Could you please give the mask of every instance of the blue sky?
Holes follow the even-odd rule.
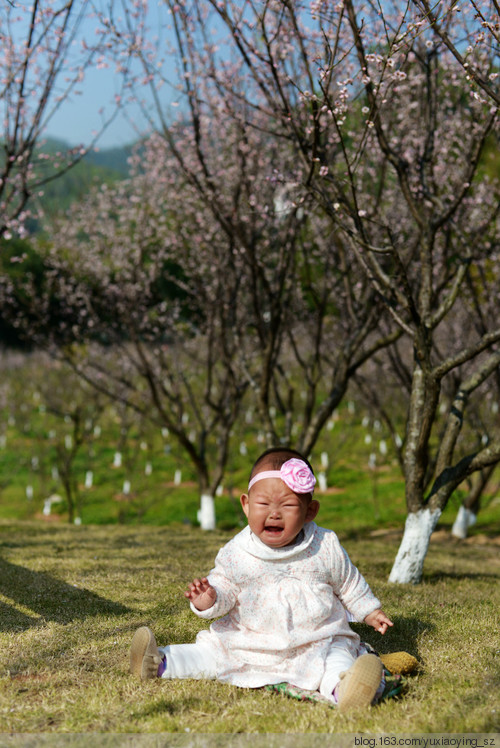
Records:
[[[54,137],[64,141],[70,146],[83,145],[88,146],[92,142],[95,132],[101,131],[103,120],[115,111],[115,95],[120,93],[120,77],[114,72],[114,63],[110,61],[110,68],[86,69],[84,81],[77,87],[82,90],[80,95],[74,93],[62,102],[47,124],[43,135]],[[180,95],[172,88],[178,81],[173,61],[168,52],[173,33],[170,24],[169,11],[159,0],[151,2],[147,12],[147,28],[145,33],[158,48],[157,63],[165,79],[165,84],[161,89],[161,97],[166,107]],[[138,105],[128,104],[124,113],[119,113],[98,140],[97,147],[101,149],[126,145],[134,142],[142,135],[151,131]],[[84,18],[75,40],[75,45],[84,37],[88,43],[88,47],[92,48],[95,42],[96,28],[96,19],[89,16]],[[225,34],[216,17],[211,19],[209,31],[214,34]],[[119,14],[122,4],[116,1],[114,6],[116,11],[115,21],[120,22]],[[101,5],[100,0],[96,0],[97,8]],[[147,96],[147,90],[140,95]],[[64,70],[61,75],[64,81]]]
[[[59,109],[51,119],[46,130],[46,135],[66,141],[70,146],[82,144],[87,145],[92,141],[94,131],[100,131],[102,118],[98,111],[103,107],[104,113],[112,113],[114,98],[116,92],[116,81],[113,74],[110,70],[96,70],[88,73],[81,96],[72,96],[70,100],[64,101]],[[123,114],[119,114],[99,140],[98,147],[105,148],[124,145],[133,142],[137,139],[137,134],[128,120]],[[129,109],[129,117],[135,116],[138,121],[139,127],[141,121],[139,113]]]
[[[120,76],[115,73],[114,64],[111,60],[108,68],[94,69],[87,68],[84,80],[77,88],[82,91],[80,95],[74,93],[62,102],[48,123],[44,134],[66,141],[71,146],[82,144],[89,145],[93,139],[95,133],[101,130],[103,121],[115,111],[115,96],[120,93]],[[138,105],[127,104],[125,113],[119,113],[99,139],[97,146],[103,148],[126,145],[135,141],[149,128]],[[161,34],[168,40],[170,33],[164,22],[165,18],[161,18],[159,6],[147,12],[150,28]],[[86,18],[76,39],[87,38],[90,47],[94,43],[96,22],[93,18]],[[162,97],[166,104],[172,100],[172,88],[164,86],[162,90]],[[174,69],[167,71],[175,78]],[[147,95],[147,91],[143,91],[141,95]]]
[[[81,95],[74,95],[62,102],[60,108],[51,118],[44,134],[66,141],[71,146],[82,144],[88,146],[93,138],[93,133],[102,128],[103,115],[98,113],[101,107],[108,116],[114,111],[115,95],[120,93],[120,78],[114,71],[114,63],[110,62],[110,68],[94,69],[87,69],[83,83],[78,86],[82,91]],[[151,2],[147,12],[148,27],[145,33],[157,47],[158,51],[157,63],[165,82],[161,89],[161,100],[165,107],[179,99],[179,93],[173,88],[178,82],[174,60],[169,53],[169,48],[173,38],[168,9],[159,1]],[[100,149],[126,145],[134,142],[142,135],[151,130],[138,104],[127,104],[125,113],[119,113],[100,138],[97,145]],[[208,20],[204,29],[220,39],[227,33],[215,15]],[[83,23],[80,36],[88,37],[91,47],[96,25],[95,19],[86,18]],[[148,89],[143,89],[140,94],[148,99]],[[178,109],[171,113],[177,119]],[[120,4],[116,1],[117,13]]]
[[[110,62],[110,68],[87,69],[83,83],[77,87],[82,90],[81,95],[72,94],[70,98],[63,101],[48,123],[44,134],[63,140],[71,146],[82,145],[88,146],[92,142],[95,132],[101,129],[104,116],[112,114],[115,108],[115,95],[120,93],[120,78],[114,71],[114,63]],[[178,82],[175,66],[174,58],[170,56],[169,48],[174,38],[168,9],[159,1],[151,2],[147,12],[147,27],[145,34],[157,48],[158,52],[156,62],[166,84],[161,87],[161,100],[165,107],[179,99],[179,92],[173,88]],[[100,149],[126,145],[134,142],[151,129],[137,104],[127,104],[125,113],[119,113],[99,139],[97,145]],[[225,28],[215,14],[205,21],[204,32],[211,34],[219,43],[219,55],[224,47]],[[96,21],[86,17],[77,38],[86,37],[91,48],[95,35]],[[148,89],[143,89],[140,94],[148,99]],[[178,109],[171,112],[177,119]],[[117,14],[120,6],[116,1]],[[100,114],[101,107],[105,113]],[[135,72],[139,71],[138,65]]]
[[[45,135],[63,140],[72,146],[82,144],[86,146],[90,144],[96,132],[100,131],[104,120],[115,111],[115,95],[119,94],[119,79],[111,68],[87,71],[84,82],[79,87],[82,91],[81,95],[72,94],[70,98],[62,102],[59,108],[51,118],[46,128]],[[126,145],[134,142],[149,128],[138,105],[127,104],[124,113],[120,111],[98,140],[97,147],[102,149]],[[171,99],[166,89],[164,89],[165,104]]]

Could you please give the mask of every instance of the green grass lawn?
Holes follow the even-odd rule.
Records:
[[[196,527],[199,502],[196,475],[173,441],[158,429],[148,431],[144,424],[132,424],[123,442],[123,424],[110,416],[102,423],[102,432],[79,452],[73,469],[79,487],[78,526],[68,525],[66,503],[54,504],[48,517],[43,514],[44,500],[53,493],[62,493],[60,480],[53,474],[57,442],[65,441],[66,420],[55,420],[34,401],[22,401],[14,413],[2,412],[0,449],[0,733],[120,733],[220,734],[227,733],[402,733],[491,732],[499,730],[499,648],[500,500],[498,496],[498,472],[468,541],[453,541],[448,533],[463,495],[457,490],[443,514],[425,563],[423,584],[415,587],[390,585],[386,582],[398,548],[406,515],[403,479],[391,450],[384,458],[377,450],[377,469],[368,469],[368,457],[385,434],[372,427],[373,441],[367,446],[361,411],[353,414],[342,405],[334,428],[326,428],[310,458],[318,473],[323,451],[329,455],[328,491],[316,491],[321,504],[319,523],[338,532],[353,561],[359,566],[396,625],[384,638],[364,626],[356,626],[362,637],[384,653],[404,649],[419,658],[423,668],[408,680],[405,696],[361,713],[341,714],[322,704],[302,703],[261,690],[240,689],[215,682],[140,682],[128,675],[128,649],[134,630],[145,623],[153,628],[160,644],[190,642],[205,623],[191,613],[182,592],[193,576],[209,572],[218,549],[245,523],[238,497],[246,487],[250,465],[263,447],[250,427],[235,435],[222,493],[216,500],[218,530],[205,534]],[[112,466],[116,450],[123,451],[123,465]],[[237,445],[246,441],[249,455],[241,455]],[[84,485],[88,470],[93,471],[93,486]],[[180,485],[174,484],[175,471],[183,473]],[[124,481],[130,481],[130,493],[124,492]]]
[[[323,704],[303,703],[261,690],[241,689],[211,681],[138,681],[128,673],[128,647],[136,626],[151,625],[160,644],[190,642],[205,623],[191,613],[182,593],[189,579],[210,569],[217,550],[235,531],[204,532],[181,523],[167,527],[139,526],[71,526],[61,523],[4,521],[0,522],[0,732],[5,733],[333,733],[465,733],[498,731],[500,710],[499,667],[500,554],[496,538],[480,527],[474,541],[453,542],[446,533],[438,532],[427,557],[423,584],[416,586],[394,586],[386,582],[399,542],[399,533],[388,529],[369,533],[347,521],[338,531],[353,561],[359,566],[396,625],[383,637],[362,625],[355,626],[363,638],[384,653],[404,649],[420,659],[422,670],[409,678],[405,695],[370,709],[343,715]]]

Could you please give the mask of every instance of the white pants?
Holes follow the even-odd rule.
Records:
[[[319,688],[320,693],[328,699],[333,700],[333,692],[340,680],[340,674],[348,670],[354,663],[357,658],[345,649],[340,647],[336,647],[332,645],[325,660],[325,670]]]
[[[182,644],[172,645],[165,647],[159,647],[160,652],[164,653],[166,657],[166,669],[162,676],[163,678],[172,679],[184,679],[188,678],[199,679],[216,679],[216,666],[215,659],[211,651],[207,646],[200,643],[194,643],[192,644]]]
[[[166,669],[162,677],[168,679],[216,679],[216,662],[210,648],[202,643],[172,645],[158,649],[166,655]],[[332,695],[335,688],[340,679],[340,674],[350,668],[357,658],[343,648],[331,646],[325,662],[325,670],[319,688],[320,693],[330,700],[334,700]]]

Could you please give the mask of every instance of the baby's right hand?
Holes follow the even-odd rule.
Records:
[[[210,584],[207,578],[200,579],[196,578],[189,586],[189,589],[184,593],[186,598],[187,598],[193,603],[194,607],[201,611],[206,610],[213,606],[216,600],[216,591]]]

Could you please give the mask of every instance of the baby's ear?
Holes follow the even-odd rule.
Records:
[[[319,501],[315,500],[311,500],[308,505],[307,510],[305,522],[309,522],[314,520],[318,513],[320,506]]]
[[[242,494],[240,497],[240,502],[244,513],[246,517],[248,517],[249,509],[249,498],[247,494]]]

